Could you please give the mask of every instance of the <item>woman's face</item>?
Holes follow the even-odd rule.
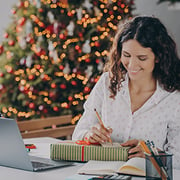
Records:
[[[146,48],[142,47],[138,41],[133,39],[127,41],[122,44],[121,61],[124,67],[127,71],[131,80],[139,80],[148,79],[153,77],[152,73],[155,65],[155,56],[151,49],[152,48]]]

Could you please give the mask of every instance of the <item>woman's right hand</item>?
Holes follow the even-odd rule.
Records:
[[[99,143],[110,142],[110,137],[112,133],[112,128],[103,128],[100,124],[96,124],[98,125],[93,126],[90,131],[89,131],[85,134],[84,139],[89,141],[91,143]]]

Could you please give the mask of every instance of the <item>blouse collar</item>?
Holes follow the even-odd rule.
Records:
[[[156,84],[156,89],[154,93],[151,97],[152,99],[152,103],[153,101],[156,105],[157,104],[163,99],[171,93],[163,89],[162,85],[161,87],[159,81],[157,81]],[[121,94],[127,96],[129,96],[129,85],[128,87],[129,82],[129,78],[128,74],[125,75],[125,79],[122,83],[122,86],[120,90]]]

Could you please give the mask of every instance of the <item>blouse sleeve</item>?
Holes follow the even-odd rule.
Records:
[[[85,103],[84,104],[84,112],[82,116],[78,122],[72,136],[72,140],[79,140],[83,139],[84,135],[90,130],[92,126],[96,125],[98,122],[98,118],[97,120],[96,114],[94,110],[96,107],[96,109],[100,114],[101,110],[100,112],[102,106],[104,93],[103,94],[103,90],[105,85],[105,78],[106,78],[108,74],[104,72],[94,87]]]
[[[175,117],[174,117],[172,122],[169,124],[167,138],[167,144],[165,146],[165,150],[170,153],[173,154],[173,168],[176,169],[180,169],[180,106],[178,106],[175,111]]]

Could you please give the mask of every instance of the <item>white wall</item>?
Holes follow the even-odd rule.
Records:
[[[135,2],[136,9],[134,12],[135,14],[139,14],[154,15],[160,18],[161,20],[166,26],[170,33],[174,38],[176,40],[179,52],[180,52],[180,10],[168,10],[168,4],[167,2],[157,5],[157,1],[159,0],[134,0]],[[11,10],[14,4],[18,3],[18,0],[1,0],[0,3],[0,42],[3,38],[3,35],[5,31],[4,31],[8,25],[11,21],[11,17],[10,19],[11,14]]]
[[[5,30],[10,22],[11,22],[11,20],[10,16],[12,15],[11,10],[14,5],[15,4],[19,1],[17,0],[0,0],[0,41],[2,41]]]
[[[176,10],[170,10],[168,5],[170,4],[167,2],[157,5],[158,0],[135,0],[136,10],[135,9],[134,13],[137,14],[154,15],[160,19],[165,25],[167,28],[169,32],[175,40],[176,41],[179,54],[180,54],[180,9]]]

